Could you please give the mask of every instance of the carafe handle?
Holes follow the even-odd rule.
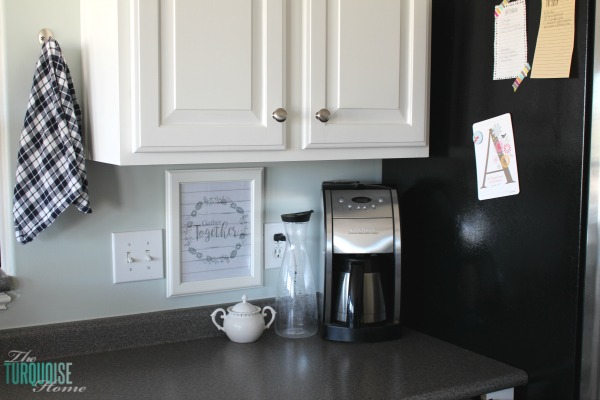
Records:
[[[224,327],[223,326],[218,324],[215,318],[218,314],[220,311],[223,315],[220,317],[223,319],[225,318],[225,314],[226,314],[225,310],[222,308],[218,308],[211,314],[212,320],[215,326],[220,330],[225,331]]]
[[[269,306],[264,306],[262,312],[263,317],[266,317],[265,309],[266,311],[267,309],[271,311],[271,318],[269,322],[267,324],[264,329],[268,329],[272,324],[273,323],[275,318],[276,312],[273,308]]]

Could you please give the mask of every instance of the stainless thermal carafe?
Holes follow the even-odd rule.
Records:
[[[368,259],[347,259],[347,269],[340,273],[339,291],[336,297],[338,306],[336,307],[337,311],[336,320],[348,324],[348,326],[357,327],[361,324],[370,324],[385,321],[386,317],[385,303],[380,273],[373,270],[371,261]]]

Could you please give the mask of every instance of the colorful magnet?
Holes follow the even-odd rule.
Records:
[[[473,143],[477,145],[482,143],[483,141],[483,133],[479,131],[473,133]]]

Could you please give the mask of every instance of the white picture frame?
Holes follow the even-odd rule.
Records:
[[[242,168],[236,169],[171,170],[166,170],[166,255],[167,297],[189,295],[263,286],[262,256],[263,168]]]

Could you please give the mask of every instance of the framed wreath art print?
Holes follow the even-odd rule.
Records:
[[[167,297],[228,290],[262,285],[262,254],[261,249],[263,172],[263,168],[245,168],[241,169],[166,170],[166,226]]]

